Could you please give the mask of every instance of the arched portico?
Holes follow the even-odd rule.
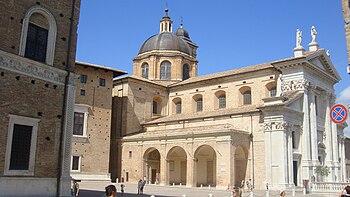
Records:
[[[194,185],[199,186],[201,185],[206,186],[210,185],[211,186],[215,186],[216,184],[216,166],[217,160],[215,151],[211,146],[207,145],[203,145],[199,147],[195,150],[194,157],[195,165],[194,169],[195,173]]]
[[[155,148],[150,148],[146,150],[143,157],[144,161],[144,173],[146,177],[147,181],[153,184],[158,184],[160,180],[160,152]]]
[[[168,184],[172,184],[172,183],[185,185],[186,183],[187,169],[187,155],[183,148],[179,147],[180,146],[176,146],[172,148],[168,151],[167,158],[168,163],[169,161],[168,170],[168,176],[169,174]]]

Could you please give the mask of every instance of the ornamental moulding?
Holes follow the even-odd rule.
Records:
[[[287,81],[289,82],[282,81],[281,88],[282,86],[282,94],[286,93],[290,91],[299,90],[305,90],[310,86],[310,82],[306,81],[308,80],[302,79],[301,80],[291,81]]]
[[[11,71],[38,78],[58,84],[63,85],[65,80],[66,72],[53,67],[50,67],[44,64],[40,63],[37,64],[37,65],[30,62],[31,60],[22,59],[22,57],[16,56],[11,57],[10,55],[6,55],[2,53],[0,53],[0,68],[3,68],[7,70]],[[49,68],[45,68],[45,66],[47,67]]]

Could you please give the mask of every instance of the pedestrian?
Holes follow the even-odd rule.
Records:
[[[140,190],[141,194],[143,194],[143,192],[146,182],[146,180],[142,181],[141,185],[141,189]]]
[[[137,186],[138,192],[137,194],[141,194],[142,181],[141,178],[138,182]]]
[[[125,195],[124,194],[124,190],[125,186],[122,182],[120,186],[121,188],[121,196]]]
[[[77,180],[73,179],[71,181],[71,196],[74,196],[75,197],[79,195],[79,190],[80,192],[79,187],[79,183],[78,185]]]
[[[242,180],[241,183],[241,188],[244,189],[244,180]]]
[[[246,182],[246,184],[249,192],[250,190],[251,192],[251,179],[248,179]]]
[[[105,187],[105,193],[107,197],[116,197],[117,195],[117,191],[115,186],[113,185],[107,185],[109,186]]]

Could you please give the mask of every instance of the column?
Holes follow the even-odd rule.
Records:
[[[186,174],[187,172],[186,179],[186,187],[196,187],[196,167],[198,160],[199,159],[193,158],[188,158],[187,161],[187,170]]]
[[[342,151],[341,158],[341,171],[342,177],[341,181],[345,182],[346,178],[346,170],[345,155],[345,150],[344,139],[342,136],[341,143],[341,153]]]
[[[294,185],[293,178],[294,177],[293,170],[293,150],[292,137],[293,133],[292,135],[292,130],[289,129],[289,131],[287,131],[287,135],[288,149],[287,147],[288,155],[288,174],[289,182],[288,180],[289,186],[293,186]]]
[[[329,96],[331,96],[327,93],[325,93],[326,101],[326,105],[325,124],[325,129],[326,139],[325,143],[326,147],[326,159],[325,164],[329,167],[331,171],[329,176],[325,179],[330,182],[335,181],[334,178],[335,177],[333,159],[333,153],[332,134],[331,128],[330,111],[330,100]]]
[[[302,170],[302,179],[309,179],[310,177],[310,171],[309,169],[311,157],[310,137],[309,119],[310,120],[309,114],[309,110],[308,91],[306,86],[304,90],[303,101],[303,109],[304,115],[303,120],[302,139],[302,147],[301,145],[302,151],[302,164],[301,162]]]
[[[164,185],[163,186],[168,184],[168,175],[167,177],[168,173],[169,165],[169,161],[163,157],[161,157],[160,162],[160,185]]]
[[[318,160],[318,151],[317,132],[317,123],[316,108],[315,99],[315,95],[313,91],[311,91],[310,97],[311,95],[310,101],[311,99],[310,108],[310,129],[311,147],[311,156],[313,164],[316,164]]]

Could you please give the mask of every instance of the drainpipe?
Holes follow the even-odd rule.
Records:
[[[58,173],[57,174],[57,181],[56,196],[58,197],[61,195],[60,190],[61,185],[62,167],[62,163],[64,154],[63,151],[63,147],[64,145],[63,140],[65,129],[65,124],[67,120],[66,117],[66,110],[68,99],[67,94],[70,75],[73,69],[70,66],[70,57],[71,49],[72,37],[72,33],[74,22],[75,6],[76,0],[73,0],[72,3],[71,13],[70,22],[69,36],[68,41],[68,45],[66,61],[66,66],[65,70],[67,71],[67,75],[65,78],[64,90],[63,101],[62,115],[61,126],[61,131],[59,141],[60,142],[59,147],[58,159],[57,168]]]

